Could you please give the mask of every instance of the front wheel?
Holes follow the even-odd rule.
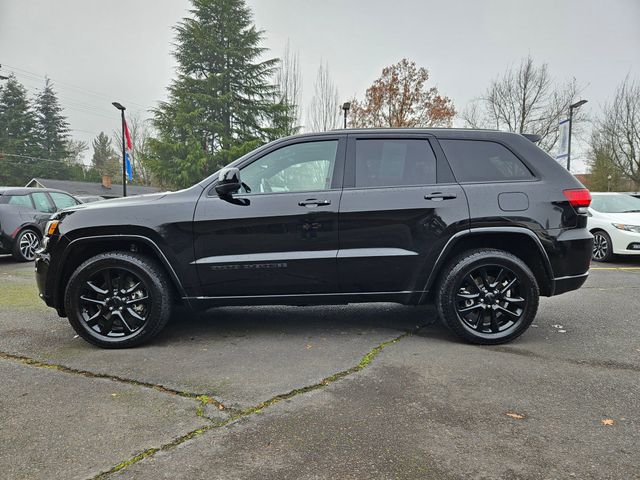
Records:
[[[597,231],[593,232],[594,240],[592,256],[592,260],[599,262],[609,262],[614,260],[613,245],[610,236],[606,232],[602,230]]]
[[[535,277],[527,265],[519,258],[505,251],[490,249],[479,249],[464,253],[453,260],[445,270],[446,274],[439,284],[437,295],[437,307],[442,320],[457,336],[471,343],[492,345],[509,342],[519,336],[530,326],[537,312],[539,297],[539,290]]]
[[[33,230],[29,229],[25,229],[16,236],[12,254],[15,260],[22,262],[29,262],[35,260],[35,253],[40,244],[40,236]]]
[[[75,270],[70,279],[65,293],[65,306],[70,324],[78,334],[87,341],[95,345],[106,348],[122,348],[136,346],[152,338],[166,325],[171,313],[171,291],[167,277],[163,269],[153,260],[141,254],[124,252],[107,252],[88,259]]]

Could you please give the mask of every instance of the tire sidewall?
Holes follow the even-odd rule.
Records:
[[[137,257],[113,253],[99,255],[88,260],[81,264],[72,275],[67,286],[65,294],[65,306],[69,321],[78,334],[91,343],[104,347],[119,348],[137,345],[154,335],[166,322],[170,303],[169,296],[155,266]],[[145,324],[132,335],[125,338],[110,338],[99,334],[89,327],[81,316],[79,305],[79,297],[84,283],[97,273],[108,268],[119,268],[127,270],[136,275],[143,283],[150,298],[150,307]]]
[[[539,301],[539,291],[537,283],[530,269],[518,258],[506,252],[483,251],[477,251],[461,258],[451,263],[449,271],[441,285],[438,294],[438,309],[441,317],[449,328],[462,338],[473,343],[488,344],[499,344],[508,342],[519,336],[529,327],[536,315]],[[461,281],[469,272],[484,266],[498,266],[507,268],[517,276],[522,290],[521,294],[526,295],[527,302],[521,315],[521,319],[507,330],[494,334],[484,334],[476,332],[461,319],[456,309],[456,294]]]

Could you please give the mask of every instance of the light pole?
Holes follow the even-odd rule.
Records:
[[[569,106],[569,132],[568,136],[567,159],[567,170],[570,171],[571,151],[572,124],[573,110],[578,108],[588,102],[583,99]]]
[[[112,102],[112,105],[119,110],[120,110],[121,114],[122,141],[122,177],[123,193],[123,197],[127,197],[126,184],[126,158],[125,135],[125,113],[126,108],[118,102]]]
[[[347,116],[349,109],[350,111],[351,103],[349,102],[345,102],[341,107],[344,112],[344,124],[343,128],[347,129]]]

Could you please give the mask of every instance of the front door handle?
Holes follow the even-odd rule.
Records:
[[[432,200],[437,201],[448,200],[457,198],[458,197],[454,194],[445,194],[441,192],[435,192],[424,196],[425,201],[426,200]]]
[[[306,199],[308,200],[301,201],[297,204],[300,206],[304,206],[310,208],[316,207],[319,206],[326,206],[331,204],[331,200],[329,200],[328,200]]]

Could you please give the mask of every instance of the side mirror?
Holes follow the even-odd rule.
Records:
[[[240,173],[239,168],[231,167],[221,169],[215,189],[219,196],[223,196],[238,192],[242,185],[240,178]]]

